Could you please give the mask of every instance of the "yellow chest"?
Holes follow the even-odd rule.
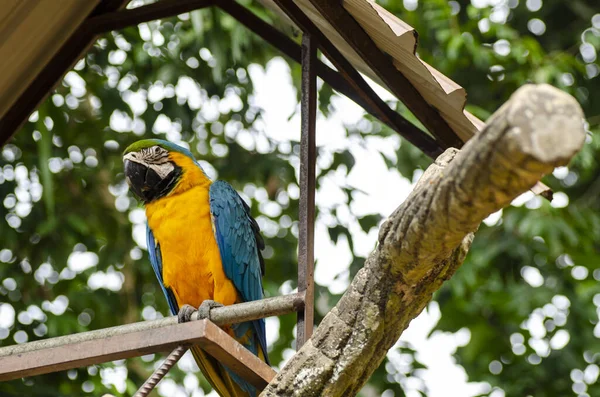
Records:
[[[217,243],[214,234],[210,211],[208,186],[196,186],[182,193],[160,199],[145,206],[148,223],[161,250],[163,279],[165,286],[172,289],[179,306],[187,304],[197,307],[206,299],[214,300],[226,305],[236,303],[238,297],[233,283],[225,276]]]

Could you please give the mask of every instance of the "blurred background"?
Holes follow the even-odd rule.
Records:
[[[299,67],[218,9],[207,9],[114,32],[101,37],[10,142],[2,148],[0,156],[0,346],[158,318],[169,313],[146,253],[144,210],[128,191],[122,170],[121,153],[126,146],[141,138],[159,137],[189,147],[211,177],[230,181],[249,203],[266,239],[266,296],[291,293],[296,286],[299,137]],[[600,68],[596,53],[600,50],[600,6],[596,0],[493,0],[447,1],[377,1],[419,31],[419,56],[468,90],[469,110],[484,120],[526,82],[553,84],[576,97],[586,113],[588,134],[584,149],[569,167],[561,167],[543,180],[556,191],[552,203],[527,193],[485,221],[462,268],[435,296],[425,312],[414,321],[361,392],[361,396],[491,396],[599,396],[600,350],[600,139]],[[316,321],[331,310],[376,243],[378,226],[405,198],[431,160],[319,80],[316,248]],[[0,384],[0,395],[26,396],[132,395],[164,357],[152,355]],[[187,355],[158,387],[155,396],[203,396],[211,390]],[[271,361],[278,369],[294,354],[295,314],[266,320]],[[240,1],[264,19],[278,26],[276,18],[254,1]],[[382,88],[376,91],[410,119],[415,119]],[[149,1],[132,1],[130,9]],[[299,33],[285,30],[299,42]]]

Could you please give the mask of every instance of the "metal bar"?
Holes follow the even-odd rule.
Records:
[[[0,120],[0,146],[7,142],[17,130],[21,128],[30,115],[47,97],[52,90],[59,82],[67,71],[71,69],[93,43],[96,37],[87,29],[85,20],[71,36],[31,83]],[[111,0],[101,3],[92,11],[92,15],[99,15],[106,12],[111,12],[124,6],[130,0]]]
[[[357,53],[391,90],[436,138],[444,148],[452,147],[461,148],[464,142],[452,130],[436,109],[430,106],[408,79],[395,67],[387,55],[383,53],[355,19],[345,9],[339,0],[309,0],[318,11]],[[276,0],[278,4],[283,2]]]
[[[174,349],[170,354],[163,362],[137,391],[134,395],[134,397],[146,397],[156,386],[164,377],[172,367],[176,364],[189,348],[190,347],[181,345]]]
[[[158,2],[136,8],[103,14],[89,18],[86,24],[88,28],[95,33],[99,34],[128,27],[132,25],[137,25],[141,23],[173,16],[214,5],[215,0],[163,0]]]
[[[296,348],[300,349],[307,339],[311,338],[314,322],[314,231],[315,209],[315,196],[316,182],[315,178],[316,156],[316,111],[317,105],[316,72],[317,46],[314,39],[310,34],[305,32],[302,39],[301,118],[300,165],[299,237],[298,260],[298,292],[304,294],[304,310],[298,313]]]
[[[224,307],[219,307],[211,309],[210,314],[210,321],[218,325],[222,325],[233,324],[268,317],[282,315],[303,310],[304,306],[304,298],[300,293],[278,296],[250,302],[241,303]],[[192,320],[197,318],[197,312],[192,316]]]
[[[214,357],[221,363],[225,365],[260,390],[266,387],[276,374],[274,370],[264,362],[245,348],[229,335],[214,324],[206,320],[199,320],[207,324],[205,329],[207,338],[200,343],[201,348],[206,351]]]
[[[383,101],[375,99],[371,101],[364,100],[362,96],[374,94],[374,92],[368,93],[357,91],[353,85],[348,84],[347,79],[339,73],[318,59],[316,65],[317,75],[335,90],[351,99],[367,112],[411,142],[430,157],[435,158],[443,151],[440,145],[432,138],[392,109]],[[232,0],[221,0],[215,4],[249,29],[290,58],[297,62],[301,63],[301,47],[293,40],[255,15],[251,11]],[[382,111],[372,105],[378,103]]]
[[[81,342],[75,342],[59,346],[4,356],[0,362],[0,381],[48,373],[115,360],[172,350],[181,345],[197,344],[221,362],[229,366],[232,370],[257,387],[263,387],[271,380],[275,373],[269,366],[208,320],[201,320],[180,324],[170,324],[160,327],[148,328],[126,333],[118,333],[112,336],[98,338]],[[232,360],[238,360],[239,364],[231,363]]]
[[[171,350],[182,344],[191,344],[200,342],[205,337],[204,328],[200,321],[196,321],[183,324],[169,324],[165,326],[152,328],[139,326],[144,323],[129,324],[129,326],[138,325],[138,330],[126,333],[118,332],[114,335],[107,336],[104,332],[97,332],[95,339],[80,341],[71,337],[69,342],[56,347],[45,347],[42,342],[39,349],[20,352],[18,348],[26,345],[16,345],[13,354],[4,355],[0,361],[0,381],[48,373],[121,359]],[[72,335],[73,337],[82,336],[86,333]],[[11,349],[8,347],[1,350]]]
[[[301,294],[290,294],[288,295],[280,296],[222,307],[213,308],[210,312],[210,321],[218,325],[225,325],[248,321],[271,316],[278,316],[298,311],[303,309],[303,298]],[[177,316],[171,316],[162,319],[140,322],[97,330],[79,333],[0,348],[0,365],[3,357],[16,354],[21,354],[29,351],[62,346],[62,345],[101,339],[107,337],[134,332],[154,329],[177,324],[178,320]],[[192,320],[198,320],[197,313],[192,316]]]
[[[360,94],[362,99],[374,111],[374,115],[386,124],[399,126],[394,130],[398,130],[404,138],[419,148],[427,148],[426,150],[422,149],[429,156],[435,158],[444,151],[439,146],[432,138],[403,118],[398,118],[398,113],[389,107],[374,91],[355,68],[300,9],[293,1],[283,0],[274,0],[277,5],[305,32],[309,32],[317,41],[321,50],[325,55],[335,66],[355,92]]]

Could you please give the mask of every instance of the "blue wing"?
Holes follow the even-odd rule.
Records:
[[[226,394],[230,391],[231,380],[227,381],[227,375],[238,383],[243,390],[247,392],[249,396],[255,397],[256,393],[255,389],[236,374],[232,372],[225,366],[226,372],[219,370],[219,364],[213,357],[209,355],[198,346],[194,346],[190,349],[198,365],[209,382],[220,395],[234,395],[230,393]],[[147,226],[147,245],[151,264],[157,278],[169,305],[170,310],[173,315],[177,314],[179,309],[174,294],[170,288],[165,287],[162,275],[162,260],[160,248],[156,241],[150,228]]]
[[[215,227],[215,235],[220,252],[225,274],[234,284],[244,301],[258,300],[263,298],[263,292],[261,278],[264,273],[264,262],[259,250],[264,249],[264,242],[259,233],[259,226],[250,214],[250,209],[228,182],[220,181],[215,181],[211,186],[209,194],[210,200],[210,209]],[[252,322],[267,363],[268,365],[264,318]]]
[[[147,231],[146,235],[147,241],[147,246],[152,267],[161,287],[162,290],[166,298],[172,315],[176,315],[178,312],[178,306],[172,291],[170,288],[166,288],[163,281],[162,272],[162,259],[160,250],[160,246],[156,244],[156,241],[149,226],[147,226]]]

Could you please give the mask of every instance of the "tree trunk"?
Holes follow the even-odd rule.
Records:
[[[460,150],[448,149],[427,169],[408,198],[382,225],[377,248],[369,257],[340,301],[323,320],[312,337],[271,382],[260,396],[351,396],[357,394],[411,321],[420,313],[443,282],[451,277],[463,262],[480,222],[490,214],[506,206],[516,197],[531,188],[543,175],[552,171],[554,167],[567,164],[582,146],[585,136],[582,110],[576,101],[566,93],[546,85],[527,85],[518,90],[490,119],[482,132],[474,137]]]

